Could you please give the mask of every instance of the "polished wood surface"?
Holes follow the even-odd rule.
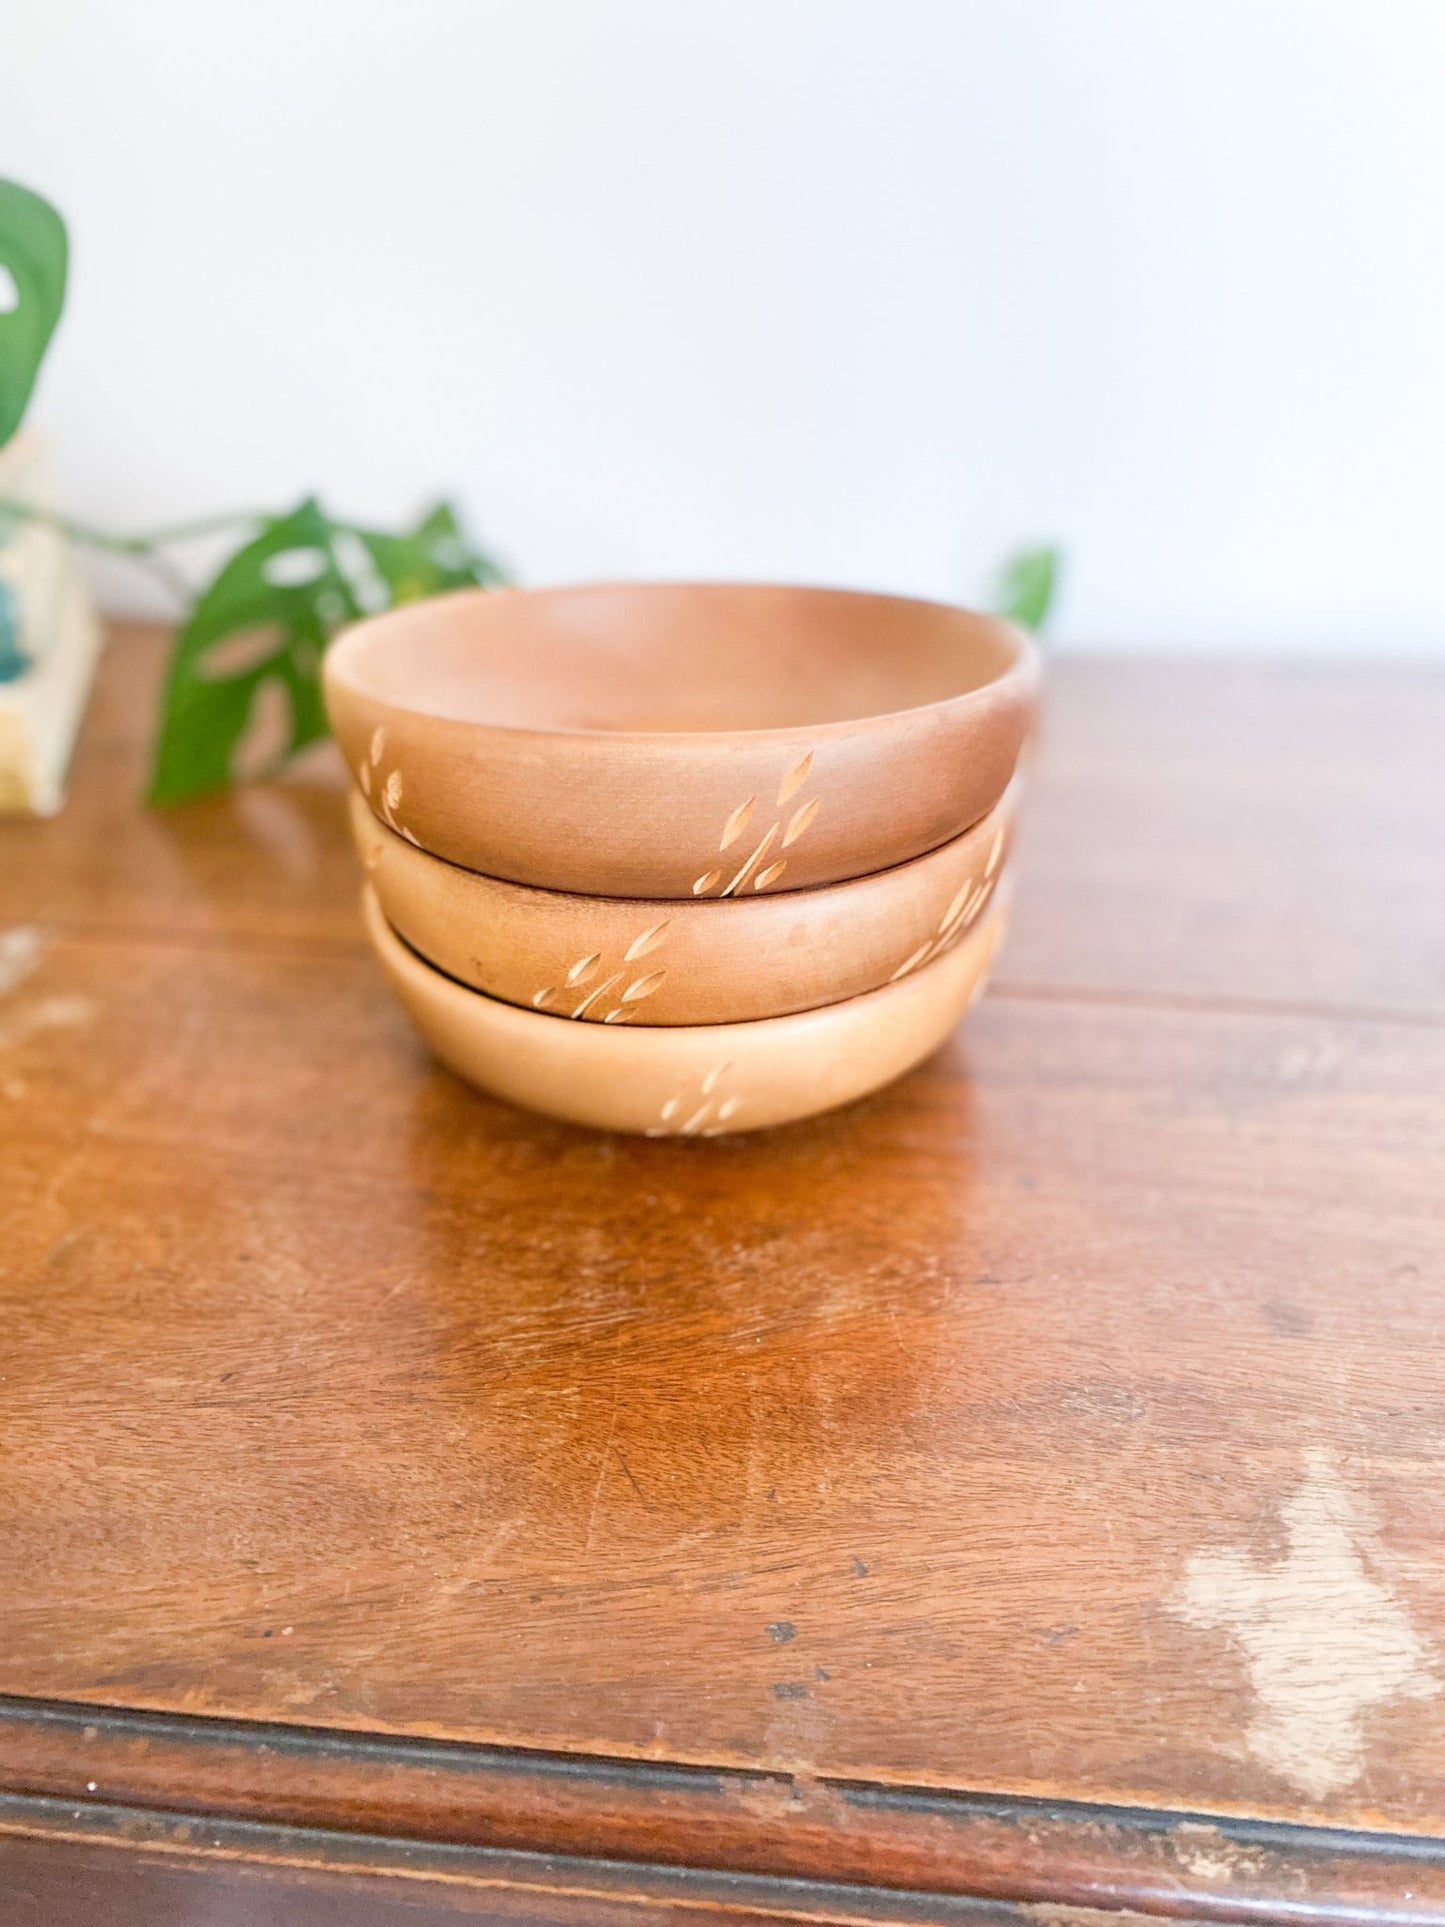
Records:
[[[157,816],[135,802],[156,645],[129,635],[112,650],[62,818],[1,828],[0,1285],[7,1334],[0,1441],[0,1783],[19,1796],[581,1856],[1010,1901],[1261,1919],[1283,1894],[1329,1918],[1379,1905],[1445,1919],[1445,1302],[1444,675],[1439,670],[1060,662],[1021,839],[1015,929],[989,998],[929,1066],[854,1110],[753,1140],[653,1144],[589,1135],[483,1100],[428,1062],[362,944],[339,772],[327,753],[295,781]]]

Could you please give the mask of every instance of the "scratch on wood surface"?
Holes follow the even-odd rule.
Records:
[[[1310,1797],[1320,1798],[1354,1784],[1367,1768],[1363,1719],[1368,1709],[1399,1698],[1426,1698],[1441,1691],[1441,1681],[1430,1667],[1431,1655],[1400,1603],[1366,1564],[1371,1533],[1360,1506],[1324,1453],[1311,1453],[1301,1482],[1280,1510],[1288,1547],[1284,1560],[1268,1565],[1242,1550],[1204,1550],[1191,1557],[1172,1609],[1194,1627],[1227,1632],[1243,1647],[1258,1706],[1244,1738],[1252,1757]]]
[[[1102,1909],[1061,1903],[1026,1903],[1016,1905],[1018,1915],[1045,1927],[1159,1927],[1160,1917],[1156,1914],[1147,1915],[1131,1910]]]
[[[40,1197],[41,1206],[50,1209],[64,1209],[62,1194],[71,1180],[85,1165],[92,1154],[93,1146],[88,1142],[81,1142],[75,1149],[62,1156],[52,1168]]]
[[[599,1468],[589,1513],[584,1549],[584,1554],[592,1549],[602,1494],[609,1468],[610,1459],[615,1438],[620,1407],[620,1386],[614,1378],[612,1390],[612,1402],[607,1431],[599,1460]]]
[[[39,963],[44,947],[44,941],[38,928],[31,925],[19,925],[0,932],[0,996],[8,995],[30,976]]]
[[[76,996],[42,998],[0,1025],[0,1048],[14,1047],[50,1030],[72,1028],[88,1022],[94,1015],[95,1006],[90,999]]]
[[[901,1352],[906,1359],[911,1357],[910,1349],[904,1337],[897,1310],[890,1301],[885,1306],[886,1313],[895,1339]]]
[[[646,1498],[633,1472],[629,1462],[620,1444],[613,1439],[612,1448],[635,1495],[645,1510],[652,1511],[653,1507]]]
[[[1277,1061],[1277,1074],[1281,1083],[1310,1083],[1327,1079],[1345,1060],[1345,1051],[1338,1037],[1326,1034],[1301,1044],[1292,1044],[1280,1051]]]

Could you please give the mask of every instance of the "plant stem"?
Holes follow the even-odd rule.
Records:
[[[162,555],[141,549],[119,551],[138,566],[145,568],[166,588],[182,610],[188,609],[195,597],[195,590],[184,574]]]
[[[118,539],[136,551],[156,546],[180,546],[192,541],[230,529],[267,521],[272,517],[261,511],[224,513],[186,523],[172,525],[137,536]]]
[[[0,517],[11,516],[52,528],[77,544],[128,558],[151,571],[184,608],[193,598],[193,588],[183,574],[158,551],[163,544],[178,543],[262,517],[236,514],[142,535],[119,536],[19,498],[0,497]]]
[[[230,528],[265,520],[260,512],[233,512],[140,534],[124,536],[115,534],[18,498],[0,496],[0,515],[9,514],[54,528],[74,541],[112,553],[136,556],[149,555],[156,547],[177,545]]]

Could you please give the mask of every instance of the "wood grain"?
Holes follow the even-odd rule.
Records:
[[[1036,782],[1023,810],[1019,862],[1025,886],[1002,980],[1011,985],[1074,993],[1269,1002],[1283,1006],[1445,1014],[1445,913],[1442,909],[1442,851],[1445,841],[1445,665],[1435,662],[1312,661],[1067,657],[1053,663]]]
[[[84,1013],[14,1044],[6,1075],[23,1085],[0,1220],[8,1346],[0,1534],[7,1556],[0,1675],[3,1690],[933,1784],[1294,1814],[1302,1793],[1243,1749],[1254,1700],[1239,1643],[1184,1616],[1191,1559],[1213,1547],[1284,1560],[1281,1517],[1318,1447],[1359,1509],[1359,1530],[1413,1625],[1439,1630],[1445,1609],[1432,1535],[1441,1426],[1439,1170],[1445,1033],[1388,1025],[992,1001],[925,1071],[863,1106],[781,1135],[696,1147],[590,1137],[481,1100],[429,1064],[366,958],[334,957],[321,987],[310,955],[57,940],[14,1009]],[[1371,1711],[1355,1777],[1307,1807],[1326,1818],[1445,1822],[1445,1719],[1427,1697]],[[1307,1625],[1316,1581],[1304,1570],[1295,1607]]]
[[[1180,719],[1203,671],[1068,666],[1039,768],[1016,942],[1000,988],[930,1066],[852,1111],[752,1141],[632,1143],[552,1125],[476,1096],[429,1063],[359,944],[339,785],[306,781],[153,819],[130,802],[140,711],[129,644],[113,654],[64,817],[0,830],[0,924],[34,932],[0,1012],[0,1302],[0,1694],[95,1707],[93,1742],[35,1716],[0,1720],[0,1784],[16,1793],[482,1845],[1050,1904],[1259,1920],[1290,1891],[1310,1918],[1361,1918],[1377,1904],[1445,1918],[1445,1901],[1419,1870],[1445,1835],[1445,1568],[1439,1546],[1445,1430],[1445,1028],[1433,1016],[1425,829],[1394,834],[1386,790],[1421,807],[1434,780],[1408,749],[1429,676],[1378,679],[1403,712],[1392,774],[1341,778],[1363,827],[1325,850],[1268,817],[1260,735],[1237,776],[1273,851],[1273,881],[1220,912],[1218,956],[1191,964],[1184,937],[1225,872],[1168,863],[1170,733],[1138,757],[1162,844],[1137,810],[1110,869],[1079,802],[1077,866],[1099,877],[1098,920],[1059,875],[1059,812],[1089,759],[1065,705],[1112,682],[1118,707]],[[472,1762],[439,1779],[400,1754],[363,1787],[347,1764],[282,1772],[261,1721],[400,1747],[444,1742]],[[1382,874],[1374,932],[1298,975],[1294,915],[1322,940],[1350,921],[1322,879]],[[530,1790],[496,1764],[517,1756],[612,1763],[606,1798]],[[1320,1835],[1239,1838],[1227,1828],[1305,1824],[1391,1835],[1311,1887]],[[657,1815],[646,1773],[728,1778],[728,1799]],[[229,1723],[216,1751],[134,1725],[147,1713]],[[1318,761],[1345,723],[1302,669],[1261,687],[1314,690]],[[956,1802],[1005,1802],[1006,1835],[963,1834]],[[1114,1809],[1153,1816],[1148,1871],[1131,1863]],[[1029,1800],[1082,1813],[1091,1846],[1050,1833]],[[1303,734],[1281,728],[1280,769],[1307,763]]]

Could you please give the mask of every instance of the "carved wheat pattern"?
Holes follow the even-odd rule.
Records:
[[[805,785],[812,770],[813,754],[809,751],[784,774],[776,794],[776,818],[761,836],[744,861],[724,884],[730,866],[713,866],[694,881],[692,895],[703,898],[717,892],[723,898],[741,894],[750,887],[756,894],[776,884],[786,871],[788,858],[778,853],[789,849],[806,831],[818,813],[820,798],[807,798],[784,819],[783,808]],[[718,845],[720,855],[741,839],[757,811],[758,798],[752,794],[728,815]]]
[[[742,1095],[721,1088],[733,1067],[731,1060],[723,1060],[708,1070],[695,1089],[676,1093],[668,1098],[660,1108],[658,1124],[647,1128],[646,1135],[653,1137],[688,1136],[712,1137],[725,1134],[731,1127],[731,1121],[746,1102]]]
[[[953,947],[972,924],[993,892],[998,859],[1002,852],[1002,835],[995,840],[982,880],[965,884],[959,889],[946,907],[931,938],[914,950],[892,974],[888,982],[896,982],[933,961]]]
[[[400,770],[395,768],[383,777],[380,767],[386,746],[386,733],[384,727],[378,726],[373,733],[367,755],[357,767],[356,774],[360,788],[383,823],[415,846],[420,847],[416,836],[399,818],[398,812],[403,799],[404,785]]]
[[[590,1017],[607,1024],[625,1024],[638,1016],[641,1005],[663,985],[667,972],[659,967],[634,973],[628,969],[666,943],[670,920],[665,919],[641,931],[625,948],[620,968],[608,969],[601,951],[582,956],[570,966],[561,985],[543,986],[530,1000],[536,1010],[553,1010],[570,992],[580,992],[580,998],[570,1010],[556,1009],[556,1014],[578,1019]],[[611,1009],[602,1009],[610,993],[616,993]]]

